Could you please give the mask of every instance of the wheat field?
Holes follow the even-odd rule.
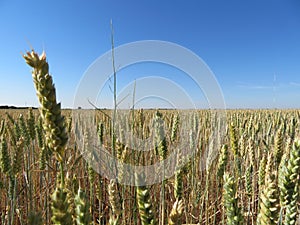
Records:
[[[75,110],[63,110],[56,100],[55,89],[52,78],[49,73],[45,55],[40,56],[33,52],[29,52],[24,57],[28,65],[32,67],[33,79],[40,105],[39,110],[30,109],[0,110],[0,163],[1,167],[0,178],[0,224],[59,224],[63,225],[74,224],[140,224],[144,225],[153,224],[267,224],[299,224],[300,147],[300,110],[227,110],[221,142],[214,158],[210,156],[214,110],[190,110],[185,112],[178,110],[166,110],[134,109],[120,115],[113,110],[93,110],[95,130],[87,132],[82,130],[82,139],[78,139],[78,128],[87,126],[83,121],[73,118]],[[132,174],[118,166],[116,179],[109,179],[96,171],[84,156],[92,147],[89,141],[90,132],[95,132],[101,147],[121,162],[131,165],[149,165],[165,160],[175,152],[176,157],[173,175],[156,183],[139,186],[121,184],[123,179],[130,176],[136,182],[145,183],[145,176]],[[149,147],[150,151],[142,151],[133,140],[126,140],[125,133],[129,130],[142,140],[151,139],[155,144]],[[182,152],[182,124],[189,137],[185,146],[192,155],[187,159]],[[183,118],[184,113],[190,115]],[[76,110],[82,113],[86,110]],[[182,161],[182,166],[177,166]]]

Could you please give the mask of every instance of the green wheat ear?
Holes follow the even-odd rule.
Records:
[[[253,195],[252,194],[252,184],[253,168],[251,164],[246,170],[245,175],[245,180],[246,194],[249,196]]]
[[[219,179],[222,179],[224,174],[228,159],[228,147],[227,145],[223,145],[221,149],[221,150],[218,161],[217,175]]]
[[[259,176],[258,181],[259,187],[261,190],[261,186],[263,186],[265,181],[266,170],[267,160],[265,153],[262,157],[262,159],[260,161],[258,176]]]
[[[277,225],[279,214],[279,194],[277,188],[277,184],[275,183],[276,179],[275,175],[270,175],[268,179],[266,179],[266,182],[265,187],[261,193],[260,198],[260,206],[259,213],[257,219],[257,224],[260,225]]]
[[[227,222],[228,225],[242,225],[244,224],[244,220],[242,214],[241,215],[241,210],[238,205],[238,199],[236,196],[236,185],[234,181],[234,178],[227,173],[225,173],[224,176],[224,187],[223,185],[224,190],[224,194],[223,194],[225,210],[226,210]]]
[[[11,167],[11,160],[8,152],[8,148],[6,140],[4,137],[1,137],[0,150],[0,160],[2,172],[8,175],[10,173]]]
[[[167,145],[165,133],[164,126],[164,122],[162,116],[162,114],[158,111],[156,111],[154,119],[155,131],[155,144],[156,144],[155,148],[156,148],[159,155],[161,161],[165,159],[166,159],[168,153],[167,150]]]
[[[282,125],[278,130],[275,137],[275,151],[274,156],[277,169],[279,165],[280,164],[283,153],[284,152],[283,147],[283,134],[282,134],[283,132]]]
[[[173,142],[177,139],[178,133],[179,119],[179,115],[177,114],[173,116],[172,123],[171,139],[171,142]]]
[[[240,177],[242,173],[241,168],[241,157],[239,149],[238,142],[237,133],[235,125],[232,123],[231,123],[229,128],[230,136],[230,144],[234,157],[234,167],[237,175]]]
[[[180,199],[182,198],[183,190],[183,181],[182,176],[183,178],[183,173],[182,169],[180,169],[175,172],[174,190],[174,195],[176,199]]]
[[[298,215],[297,208],[297,204],[299,197],[299,185],[297,184],[294,189],[290,203],[287,205],[286,210],[285,220],[284,224],[287,225],[293,225],[297,224],[297,213]]]
[[[16,145],[13,157],[12,174],[16,176],[19,172],[21,172],[23,162],[24,154],[23,155],[24,147],[24,139],[21,137],[16,144]]]
[[[2,136],[4,134],[5,130],[5,120],[1,120],[0,131],[0,136]]]
[[[19,128],[20,126],[21,135],[23,138],[26,146],[29,146],[31,139],[31,137],[26,123],[24,118],[23,114],[20,114],[19,119]]]
[[[6,113],[7,116],[9,120],[12,125],[10,125],[7,123],[5,127],[6,129],[6,131],[8,135],[10,143],[14,146],[16,145],[17,139],[18,137],[19,139],[19,131],[20,133],[19,128],[15,121],[11,116],[10,114]]]
[[[56,154],[57,160],[61,162],[63,161],[65,146],[68,140],[68,135],[66,129],[65,120],[61,113],[61,105],[56,100],[56,91],[53,82],[52,77],[49,73],[49,66],[46,60],[46,56],[44,52],[40,56],[32,50],[32,51],[23,56],[27,64],[33,68],[32,75],[36,91],[41,107],[40,111],[43,121],[43,127],[45,131],[46,141],[49,148]]]
[[[67,191],[59,187],[58,189],[57,187],[51,197],[52,201],[51,210],[52,208],[52,215],[51,219],[54,225],[73,225],[73,222],[71,214],[69,211],[69,206],[68,195]]]
[[[140,216],[142,225],[156,225],[157,223],[154,216],[153,206],[151,201],[149,189],[145,186],[137,186],[136,191],[136,195],[138,206]],[[140,175],[136,175],[137,183],[137,185],[144,183],[145,179],[144,175],[142,174]]]
[[[37,139],[38,147],[41,149],[44,145],[44,133],[42,125],[42,119],[40,116],[39,118],[36,125],[35,126],[35,130]]]
[[[76,217],[76,221],[77,225],[90,225],[91,223],[91,219],[89,210],[89,206],[88,201],[85,194],[82,189],[78,188],[78,193],[75,198],[75,204],[76,208],[75,209]]]
[[[280,194],[283,205],[284,206],[288,205],[291,202],[294,190],[299,178],[300,168],[300,140],[295,140],[293,147],[293,149],[291,150],[289,159],[287,163],[287,166],[282,166],[282,170],[280,174],[281,174],[279,181],[280,190]]]
[[[35,119],[32,108],[29,108],[27,120],[27,126],[29,134],[31,138],[31,140],[34,140],[35,138]]]

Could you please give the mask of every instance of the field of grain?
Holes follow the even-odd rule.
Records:
[[[140,187],[121,185],[114,180],[108,180],[97,173],[83,158],[73,131],[71,111],[61,111],[65,117],[68,140],[62,156],[64,180],[63,190],[61,186],[60,156],[48,146],[41,116],[38,110],[2,110],[1,115],[1,175],[0,191],[1,199],[1,224],[26,224],[28,219],[30,224],[51,224],[51,216],[53,224],[68,224],[62,221],[70,220],[69,224],[75,224],[72,220],[83,221],[76,224],[88,224],[92,221],[96,224],[174,224],[190,223],[195,224],[276,224],[280,220],[285,224],[295,224],[299,202],[298,194],[300,153],[299,130],[299,110],[231,110],[227,112],[226,134],[217,158],[213,159],[207,171],[204,155],[209,148],[208,135],[210,128],[209,119],[210,111],[206,110],[192,112],[195,121],[191,121],[191,135],[199,133],[198,143],[192,143],[193,139],[188,140],[194,154],[185,166],[176,171],[173,177],[156,184]],[[181,138],[176,135],[176,129],[180,128],[180,119],[175,110],[165,110],[160,113],[154,110],[137,110],[131,118],[124,122],[134,127],[136,135],[145,137],[153,131],[151,120],[159,115],[165,123],[165,129],[169,129],[159,147],[140,157],[138,149],[130,149],[118,139],[114,143],[116,157],[134,165],[149,163],[162,159],[175,150],[168,147]],[[110,128],[111,124],[105,113],[96,111],[99,137],[103,146],[113,154],[112,139]],[[61,223],[54,222],[56,217]]]
[[[37,110],[1,110],[0,115],[0,199],[0,214],[1,224],[59,224],[63,225],[74,224],[161,224],[296,224],[299,212],[300,132],[299,128],[300,110],[227,110],[221,137],[219,145],[212,145],[211,141],[216,134],[212,132],[216,125],[215,110],[151,110],[133,109],[119,114],[117,110],[93,110],[93,126],[87,126],[84,116],[88,110],[62,110],[57,102],[52,78],[48,73],[48,65],[43,57],[30,53],[25,57],[26,61],[33,69],[33,79],[41,107]],[[173,175],[155,183],[147,183],[143,174],[130,174],[120,166],[112,170],[116,175],[114,179],[110,179],[96,172],[97,168],[86,160],[87,153],[94,151],[90,136],[97,133],[97,143],[116,159],[129,165],[147,166],[165,160],[172,154],[176,156]],[[150,139],[149,151],[143,151],[133,139],[127,140],[125,133],[129,131],[141,140]],[[132,178],[138,185],[124,185],[126,178]],[[95,162],[106,161],[105,155],[101,155]],[[74,112],[81,114],[82,119],[74,118]],[[213,146],[219,146],[216,151],[212,151]],[[193,153],[187,158],[185,152]],[[154,170],[153,177],[158,172]]]

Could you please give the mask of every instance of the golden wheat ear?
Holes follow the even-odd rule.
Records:
[[[173,206],[170,214],[169,215],[168,220],[168,224],[171,225],[181,225],[181,218],[183,213],[184,205],[183,200],[179,200],[177,198]]]

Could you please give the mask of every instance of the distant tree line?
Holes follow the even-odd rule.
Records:
[[[5,106],[0,106],[0,109],[27,109],[31,108],[34,109],[38,109],[35,107],[21,107],[11,106],[3,105]]]

